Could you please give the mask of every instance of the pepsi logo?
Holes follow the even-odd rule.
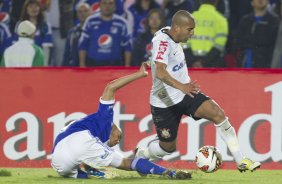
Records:
[[[146,18],[144,18],[140,20],[139,25],[141,28],[145,28],[146,20]]]
[[[104,34],[100,36],[98,40],[98,43],[99,47],[104,48],[110,48],[112,45],[112,38],[111,36],[107,34]]]
[[[99,11],[100,11],[100,3],[98,2],[96,2],[92,4],[91,7],[93,13],[95,13]]]

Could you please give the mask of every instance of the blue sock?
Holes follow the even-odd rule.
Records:
[[[86,173],[79,168],[77,169],[78,171],[77,178],[86,179],[88,179],[88,177],[87,173]]]
[[[132,162],[131,166],[132,170],[136,170],[138,172],[142,174],[150,174],[163,175],[161,174],[168,169],[165,168],[160,166],[153,163],[146,159],[140,158],[135,158]]]

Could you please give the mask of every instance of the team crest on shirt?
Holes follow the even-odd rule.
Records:
[[[110,31],[112,34],[116,34],[118,32],[118,28],[116,27],[111,27]]]
[[[160,90],[157,95],[159,95],[157,96],[161,99],[168,97],[166,96],[168,95],[166,90]]]
[[[170,130],[170,129],[163,128],[159,131],[161,131],[161,136],[166,139],[170,137],[171,137]]]
[[[108,105],[108,110],[109,110],[113,109],[113,105],[109,106]]]
[[[166,51],[168,46],[168,42],[166,41],[160,41],[160,42],[157,55],[156,59],[159,60],[163,60],[163,56],[165,52]]]

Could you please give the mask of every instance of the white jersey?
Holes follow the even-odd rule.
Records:
[[[103,166],[109,166],[109,165],[118,167],[121,164],[123,157],[121,154],[100,141],[97,137],[93,137],[89,130],[85,130],[83,131],[76,132],[66,137],[59,142],[55,148],[52,155],[51,161],[51,165],[55,171],[57,171],[61,176],[65,176],[69,177],[76,178],[78,173],[77,169],[79,165],[83,163],[95,168]]]
[[[185,56],[182,48],[180,44],[175,42],[171,37],[171,36],[167,34],[165,30],[169,30],[171,27],[165,27],[157,32],[152,40],[152,52],[151,63],[152,77],[153,81],[152,88],[150,96],[150,105],[157,107],[164,108],[172,106],[182,101],[185,95],[183,92],[171,86],[166,84],[160,80],[156,78],[156,71],[155,73],[156,67],[155,62],[159,62],[163,63],[167,65],[166,69],[169,74],[175,79],[184,84],[190,82],[190,78],[188,75],[188,70],[186,65]]]

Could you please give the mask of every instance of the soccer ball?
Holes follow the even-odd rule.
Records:
[[[213,146],[212,146],[206,145],[208,146],[204,146],[198,150],[198,152],[196,156],[196,163],[198,168],[202,171],[207,173],[211,173],[217,171],[220,167],[222,164],[222,158],[221,154],[218,149]]]

